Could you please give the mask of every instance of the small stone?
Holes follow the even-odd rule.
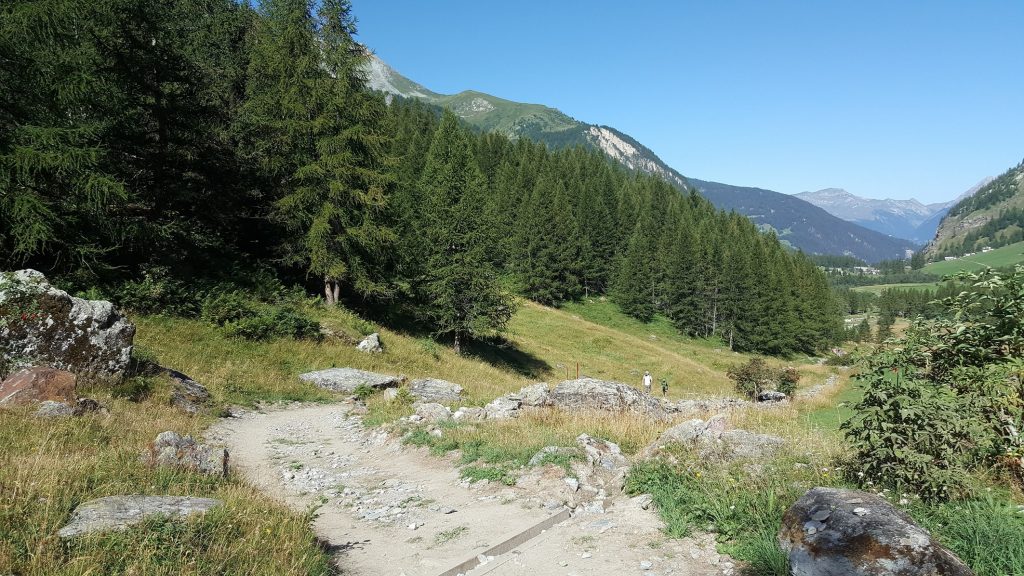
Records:
[[[864,516],[869,514],[870,512],[869,510],[863,507],[857,507],[852,510],[853,514],[857,515],[858,516]]]
[[[641,569],[642,570],[646,570],[644,571],[651,570],[653,567],[653,563],[645,560],[640,562],[639,565]]]
[[[588,559],[592,557],[592,554],[588,552],[585,552],[581,554],[581,558],[586,559]]]
[[[822,522],[828,519],[832,514],[831,510],[827,509],[821,509],[816,511],[812,512],[811,519],[817,521]]]
[[[804,532],[809,535],[815,534],[824,528],[824,524],[819,521],[813,520],[806,522],[803,526]]]
[[[568,562],[564,561],[560,561],[559,564],[561,567],[565,567],[568,566]]]
[[[417,525],[416,523],[411,523],[408,525],[408,529],[411,530],[416,530],[418,526]]]

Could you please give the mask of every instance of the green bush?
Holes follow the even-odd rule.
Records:
[[[865,390],[861,402],[855,406],[855,415],[842,425],[853,444],[860,482],[892,485],[901,490],[917,492],[923,499],[938,500],[969,496],[971,475],[995,470],[1020,480],[1024,475],[1024,440],[1018,432],[1024,428],[1024,294],[1024,267],[1019,266],[1007,276],[990,270],[976,274],[958,274],[971,288],[942,301],[949,315],[913,326],[907,334],[869,356],[858,379]]]
[[[297,311],[281,306],[266,305],[257,311],[255,315],[244,317],[224,325],[229,336],[259,341],[267,340],[279,337],[290,337],[298,339],[317,339],[320,335],[320,326],[318,322],[303,315]]]
[[[256,304],[248,297],[236,290],[218,291],[208,295],[204,298],[201,308],[201,318],[216,325],[221,326],[233,322],[237,322],[245,318],[257,316]]]
[[[727,372],[728,377],[735,382],[737,391],[741,394],[751,399],[756,399],[761,392],[775,390],[790,396],[795,392],[797,384],[800,378],[799,372],[794,368],[790,367],[779,369],[775,369],[768,365],[764,359],[754,357],[744,364],[732,367]]]
[[[847,367],[852,366],[856,363],[855,355],[847,353],[849,354],[836,355],[832,355],[825,359],[824,364],[828,366],[843,366]]]

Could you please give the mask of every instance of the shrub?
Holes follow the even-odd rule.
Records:
[[[800,379],[800,373],[793,367],[787,367],[779,370],[777,377],[778,378],[776,390],[785,394],[790,397],[795,393],[797,385]]]
[[[320,334],[320,326],[318,322],[309,318],[294,310],[285,307],[266,305],[259,310],[255,315],[244,317],[236,321],[225,324],[225,328],[230,336],[259,341],[271,339],[277,337],[292,337],[298,339],[318,339]]]
[[[735,381],[737,391],[749,398],[754,399],[763,391],[771,388],[776,375],[774,370],[766,363],[764,359],[755,357],[744,364],[730,368],[727,372],[728,377]]]
[[[845,366],[847,367],[852,366],[857,362],[853,354],[843,354],[841,355],[831,355],[825,360],[824,364],[828,366]]]
[[[202,302],[201,311],[201,318],[219,326],[223,326],[231,322],[237,322],[245,318],[257,316],[256,304],[249,298],[238,291],[232,290],[230,291],[217,291],[206,296]]]

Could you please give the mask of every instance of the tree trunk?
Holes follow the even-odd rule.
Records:
[[[335,305],[339,304],[340,300],[340,282],[335,280],[333,290],[333,304]]]
[[[457,331],[454,336],[454,351],[457,355],[461,355],[461,336]]]
[[[327,305],[331,306],[336,303],[335,296],[332,286],[332,282],[330,278],[325,277],[324,282],[324,294]]]

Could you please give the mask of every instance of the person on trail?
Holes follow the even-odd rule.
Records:
[[[643,379],[643,385],[645,393],[650,394],[651,392],[653,379],[649,372],[650,371],[645,371]]]
[[[667,397],[668,384],[667,379],[663,378],[661,380],[661,388],[663,396],[663,397]]]

